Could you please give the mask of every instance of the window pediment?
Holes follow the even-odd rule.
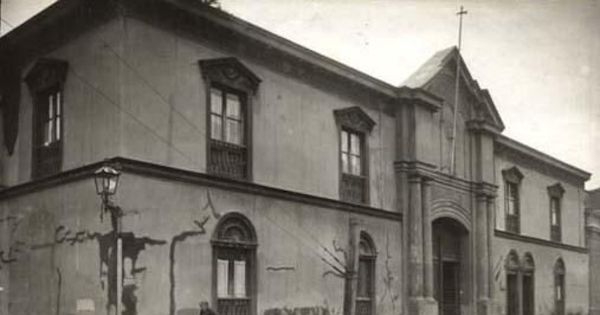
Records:
[[[551,197],[562,198],[562,197],[564,194],[565,190],[563,186],[559,183],[557,183],[553,185],[547,187],[548,193]]]
[[[59,86],[60,87],[65,83],[68,67],[68,63],[65,61],[54,59],[40,59],[28,73],[25,78],[25,81],[32,92],[37,93],[53,87]]]
[[[503,170],[502,173],[505,180],[509,182],[519,184],[522,180],[524,176],[520,170],[515,166],[511,167],[511,168]]]
[[[261,79],[237,59],[232,57],[228,58],[220,58],[216,59],[200,60],[199,64],[204,78],[212,82],[217,82],[227,86],[247,92],[257,93],[256,92],[261,81]]]
[[[356,105],[355,107],[351,107],[342,109],[334,110],[335,119],[338,124],[342,126],[347,128],[365,133],[370,133],[375,125],[375,121],[370,118],[366,112]]]

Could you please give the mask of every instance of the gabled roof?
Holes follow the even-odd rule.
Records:
[[[484,107],[486,115],[485,119],[500,131],[504,130],[505,126],[497,110],[488,90],[480,88],[476,80],[473,79],[457,47],[453,46],[437,52],[407,79],[403,82],[403,86],[414,89],[421,89],[428,90],[429,85],[433,80],[448,64],[457,60],[461,63],[461,77],[467,88]]]

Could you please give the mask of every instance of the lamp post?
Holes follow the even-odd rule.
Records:
[[[120,172],[110,165],[104,165],[94,172],[94,178],[96,189],[96,193],[101,197],[102,203],[102,209],[101,216],[107,211],[110,213],[112,229],[114,237],[114,248],[116,248],[116,255],[113,249],[113,257],[116,256],[114,260],[116,277],[116,288],[112,289],[116,291],[115,311],[115,315],[120,315],[121,311],[122,281],[122,243],[121,234],[122,226],[121,222],[122,216],[122,210],[110,200],[110,197],[116,193],[118,187]],[[110,271],[109,273],[109,286],[114,282],[110,277]]]

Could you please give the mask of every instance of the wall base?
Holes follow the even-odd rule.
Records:
[[[409,314],[414,315],[438,315],[438,304],[435,299],[431,298],[419,297],[410,297],[409,300]]]

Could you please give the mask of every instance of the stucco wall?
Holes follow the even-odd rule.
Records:
[[[506,283],[505,260],[510,250],[515,250],[522,262],[525,253],[530,253],[533,258],[535,265],[534,281],[535,291],[534,301],[535,305],[535,315],[552,315],[554,310],[554,266],[558,259],[562,258],[566,269],[565,282],[565,314],[587,314],[589,305],[588,276],[588,255],[584,253],[510,240],[495,237],[493,241],[493,279],[492,288],[494,292],[494,304],[495,314],[506,314]]]
[[[584,226],[585,222],[583,201],[584,197],[583,183],[578,186],[557,176],[551,176],[546,172],[542,172],[525,165],[518,164],[505,153],[495,155],[495,162],[496,182],[498,186],[498,197],[496,201],[496,229],[505,230],[505,188],[503,182],[502,170],[517,166],[524,176],[520,185],[520,208],[521,234],[538,238],[550,240],[550,198],[546,187],[559,183],[563,186],[565,190],[561,203],[562,243],[578,246],[585,246],[585,231]]]
[[[371,205],[389,210],[395,208],[395,183],[393,174],[394,146],[394,119],[382,111],[382,105],[376,101],[364,103],[337,92],[333,92],[270,70],[250,60],[246,60],[201,39],[188,37],[171,31],[163,30],[132,18],[118,18],[80,37],[45,56],[68,61],[70,67],[64,91],[64,141],[63,170],[117,155],[202,172],[206,171],[206,91],[198,64],[198,60],[225,57],[237,57],[262,79],[258,93],[252,97],[253,182],[337,199],[339,195],[339,134],[332,110],[360,105],[377,124],[368,138]],[[4,156],[5,181],[10,186],[30,180],[32,107],[28,88],[23,84],[17,152],[10,157]]]
[[[104,43],[109,43],[113,47],[120,47],[121,40],[118,28],[120,24],[116,20],[84,34],[56,50],[39,57],[54,58],[67,61],[69,65],[63,92],[63,170],[67,170],[109,157],[114,156],[119,152],[120,116],[119,106],[122,102],[120,95],[122,86],[118,74],[121,66],[114,59],[111,52]],[[5,171],[3,175],[3,184],[11,186],[31,180],[32,130],[32,96],[26,84],[22,80],[18,136],[13,155],[9,156],[3,144],[1,159]],[[36,60],[32,60],[24,69],[22,75],[22,79],[34,65]],[[98,39],[103,38],[104,42]]]
[[[175,315],[197,310],[198,301],[211,298],[212,264],[212,246],[210,241],[219,216],[231,212],[241,213],[249,219],[257,232],[257,271],[258,315],[272,309],[325,307],[331,314],[340,314],[342,305],[343,280],[325,273],[331,269],[319,257],[327,257],[323,246],[334,252],[333,241],[342,248],[347,245],[350,214],[343,211],[194,185],[126,174],[122,176],[117,202],[124,209],[123,232],[132,232],[139,247],[135,255],[130,254],[125,259],[125,285],[134,285],[138,314],[168,314],[171,302],[175,305]],[[3,233],[12,234],[8,245],[21,248],[13,254],[15,262],[2,265],[1,273],[10,270],[11,281],[7,293],[12,299],[10,314],[43,314],[60,306],[61,313],[88,314],[76,309],[92,305],[97,313],[103,313],[107,300],[107,267],[101,256],[101,236],[111,231],[108,214],[100,221],[99,198],[95,195],[92,179],[74,183],[7,200],[1,203],[2,218],[16,218],[9,224],[1,225]],[[376,274],[377,314],[396,314],[402,309],[401,288],[401,222],[359,215],[351,215],[363,221],[362,229],[372,237],[377,249]],[[272,271],[267,267],[291,267]],[[206,220],[204,231],[197,225]],[[135,272],[130,268],[135,256]],[[208,206],[209,194],[212,206]]]

